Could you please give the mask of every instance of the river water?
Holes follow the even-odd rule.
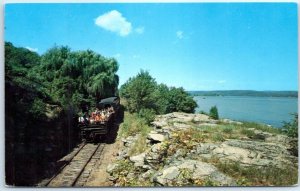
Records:
[[[210,108],[215,105],[217,106],[220,119],[221,118],[227,118],[235,120],[244,121],[249,121],[268,124],[277,127],[282,127],[284,121],[289,121],[293,118],[290,114],[298,111],[298,102],[297,98],[281,97],[258,97],[236,96],[195,96],[194,99],[197,102],[198,106],[196,109],[196,112],[202,111],[209,112]]]

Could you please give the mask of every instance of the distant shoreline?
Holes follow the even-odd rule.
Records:
[[[245,90],[217,90],[215,91],[186,91],[192,96],[238,96],[257,97],[286,97],[297,98],[298,96],[298,91],[263,91]]]

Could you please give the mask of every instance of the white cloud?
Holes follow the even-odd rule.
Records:
[[[123,17],[121,13],[115,10],[113,10],[111,11],[106,13],[102,15],[101,15],[95,19],[95,24],[98,26],[103,28],[104,29],[109,31],[118,33],[121,36],[126,36],[130,34],[132,30],[132,25],[131,23],[127,21],[125,17]]]
[[[37,52],[38,50],[38,48],[32,48],[28,46],[24,47],[32,52]]]
[[[183,31],[177,31],[176,34],[177,38],[182,39],[183,37]]]
[[[139,27],[135,29],[135,32],[139,34],[143,34],[144,32],[144,27]]]

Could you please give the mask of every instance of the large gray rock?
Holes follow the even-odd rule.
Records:
[[[187,129],[192,127],[193,126],[183,123],[179,123],[175,122],[173,125],[174,128],[179,129],[183,129],[181,130]]]
[[[273,136],[273,134],[266,132],[264,132],[260,130],[254,130],[254,137],[252,138],[256,139],[265,140]]]
[[[233,161],[238,162],[242,165],[249,166],[264,166],[273,165],[279,167],[283,167],[283,169],[285,165],[293,165],[297,164],[297,158],[291,155],[285,146],[279,144],[273,143],[264,142],[256,141],[229,140],[224,142],[218,147],[212,150],[212,156],[219,158],[223,161]]]
[[[244,124],[241,122],[228,119],[222,119],[221,121],[224,123],[231,124],[240,125]]]
[[[178,168],[174,166],[168,168],[163,170],[162,173],[159,173],[158,176],[154,177],[154,182],[155,182],[161,185],[168,185],[170,181],[171,182],[174,182],[172,181],[176,180],[179,175],[179,173],[180,173]]]
[[[172,164],[175,166],[171,166],[164,169],[154,177],[154,182],[164,186],[172,186],[175,182],[175,186],[177,181],[177,183],[183,182],[183,185],[186,180],[184,179],[188,177],[185,177],[180,173],[189,172],[189,178],[195,181],[196,180],[202,180],[204,181],[208,179],[218,185],[222,186],[235,185],[235,181],[233,179],[218,171],[218,169],[212,165],[211,164],[195,160],[183,160],[179,165],[177,164]]]
[[[197,123],[202,122],[209,122],[210,120],[209,116],[208,115],[200,114],[195,114],[194,119],[193,117],[193,121]]]
[[[151,124],[155,127],[158,128],[162,128],[163,127],[168,126],[168,124],[166,120],[161,120],[157,121],[153,121]]]
[[[165,136],[161,134],[157,133],[149,133],[147,138],[152,141],[157,142],[161,142],[165,140]]]
[[[129,160],[134,163],[134,166],[138,167],[142,167],[144,164],[145,155],[146,155],[145,153],[141,153],[141,154],[134,156],[130,157]]]
[[[106,169],[106,171],[110,174],[114,173],[112,172],[114,171],[120,166],[116,163],[112,163],[114,164],[109,164]]]

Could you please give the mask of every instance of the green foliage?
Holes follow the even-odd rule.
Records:
[[[146,71],[141,70],[135,77],[129,79],[126,83],[121,86],[120,93],[123,98],[126,99],[127,105],[128,110],[131,112],[140,112],[141,109],[154,109],[155,107],[155,96],[154,91],[155,93],[156,84],[155,79],[151,77],[149,73]]]
[[[155,111],[152,109],[141,109],[139,113],[138,114],[139,117],[144,119],[147,124],[150,125],[151,122],[154,121],[155,117]]]
[[[182,112],[193,113],[197,105],[191,96],[182,88],[168,87],[164,84],[157,84],[154,78],[152,78],[148,72],[141,70],[138,75],[134,77],[129,79],[126,83],[122,85],[120,89],[120,93],[121,97],[125,99],[127,104],[127,107],[130,112],[140,112],[141,109],[149,109],[154,110],[156,114],[162,114],[179,111]]]
[[[138,117],[138,115],[136,114],[132,114],[128,112],[125,112],[124,122],[122,123],[120,127],[120,131],[119,136],[121,137],[125,137],[132,136],[138,134],[145,135],[145,136],[150,132],[150,128],[146,123],[146,121],[142,118]]]
[[[208,113],[202,110],[198,112],[200,113],[198,114],[210,115]]]
[[[292,121],[288,122],[282,122],[284,123],[283,126],[283,130],[288,136],[293,137],[298,137],[298,115],[299,114],[295,113],[291,115],[293,115],[293,117],[294,117]]]
[[[209,114],[209,115],[211,118],[216,120],[219,119],[218,110],[216,106],[212,106],[214,107],[211,107]]]
[[[197,106],[196,102],[194,101],[192,97],[190,97],[188,93],[184,91],[184,90],[182,87],[178,88],[171,87],[169,90],[168,102],[169,102],[167,106],[168,106],[168,108],[167,112],[173,112],[177,111],[189,113],[192,113],[196,110],[195,109]]]
[[[227,126],[221,130],[223,131],[223,132],[227,134],[231,134],[233,132],[233,128],[231,126]]]
[[[250,130],[246,128],[242,128],[240,132],[240,133],[245,135],[250,138],[254,137],[255,135],[254,131],[252,130]]]
[[[16,119],[21,120],[25,119],[26,120],[32,122],[32,119],[42,118],[45,117],[46,108],[44,101],[51,102],[52,100],[49,95],[45,91],[45,87],[39,82],[38,78],[29,75],[30,71],[39,65],[40,59],[39,55],[24,48],[20,48],[14,47],[11,43],[5,42],[5,92],[6,118],[12,120]]]
[[[33,102],[29,111],[35,119],[45,119],[46,116],[45,113],[46,104],[40,99],[35,99]]]
[[[298,178],[298,170],[290,166],[286,166],[283,168],[278,168],[274,166],[258,167],[253,166],[249,167],[245,167],[241,166],[239,162],[231,163],[227,163],[217,162],[216,165],[220,171],[233,177],[238,180],[238,185],[241,186],[289,186],[297,184]]]
[[[96,53],[90,50],[84,51],[73,52],[67,47],[54,47],[46,52],[42,57],[41,63],[37,69],[39,75],[43,82],[49,87],[48,90],[50,95],[64,106],[72,105],[78,108],[84,103],[91,105],[103,98],[111,96],[116,94],[119,79],[116,73],[119,67],[115,59],[107,59]],[[97,99],[91,99],[91,97],[95,97]]]
[[[212,136],[212,140],[215,142],[220,142],[225,141],[225,140],[224,136],[220,133],[214,133]]]

